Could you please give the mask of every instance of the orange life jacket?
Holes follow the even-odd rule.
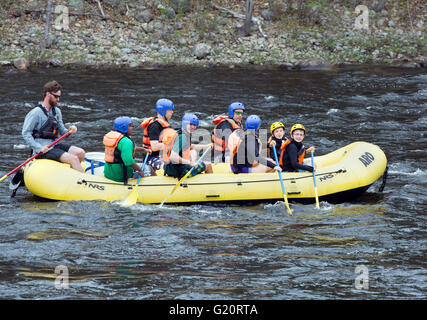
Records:
[[[273,140],[273,136],[270,136],[267,142],[267,153],[268,157],[274,160],[274,154],[272,152],[272,148],[274,147],[270,147],[270,144]],[[279,160],[281,157],[282,151],[285,149],[280,148],[281,151],[277,154]],[[285,138],[285,143],[288,139]],[[276,142],[277,144],[277,141]],[[283,143],[282,144],[283,146]],[[277,149],[276,150],[277,152]]]
[[[281,149],[281,154],[279,160],[279,165],[282,166],[284,165],[284,162],[286,154],[285,150],[287,146],[291,143],[291,141],[290,139],[286,139],[284,143],[282,144]],[[306,149],[303,145],[299,153],[298,154],[298,162],[299,164],[303,164],[303,161],[305,157]]]
[[[162,151],[162,159],[166,164],[170,162],[170,155],[176,139],[182,132],[181,129],[177,131],[171,128],[167,128],[162,131],[161,136],[161,140],[164,146],[164,148]],[[190,142],[185,150],[181,150],[179,154],[180,157],[186,159],[186,160],[190,160],[191,141],[190,139]]]
[[[105,154],[104,161],[108,163],[123,163],[123,162],[120,156],[120,152],[117,148],[119,141],[125,136],[121,133],[116,131],[111,131],[105,135],[104,134],[103,143],[105,146]],[[136,147],[134,143],[134,149],[132,157],[133,156],[134,158]]]
[[[170,128],[170,124],[166,121],[162,119],[155,117],[151,117],[146,119],[139,125],[144,129],[143,136],[143,147],[144,147],[152,151],[150,138],[148,134],[148,128],[151,123],[155,121],[156,121],[164,128],[162,129],[169,128]]]
[[[241,152],[245,152],[244,148],[246,148],[246,145],[244,146],[241,145],[243,139],[246,139],[247,133],[243,132],[243,134],[241,130],[236,130],[230,135],[229,139],[229,143],[228,145],[230,149],[230,164],[234,166],[240,165],[244,165],[246,167],[254,167],[258,165],[259,164],[256,160],[252,163],[248,163],[246,157],[245,159],[245,163],[238,163],[237,158],[237,154]]]
[[[227,143],[223,138],[222,134],[221,136],[217,134],[217,126],[221,123],[225,121],[228,121],[232,127],[233,132],[237,129],[241,129],[241,127],[232,119],[230,119],[226,116],[222,115],[217,117],[212,122],[216,125],[213,130],[212,135],[212,141],[214,144],[214,149],[218,151],[225,152],[223,151],[229,150]]]

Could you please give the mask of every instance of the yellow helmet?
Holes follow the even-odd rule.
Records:
[[[306,132],[306,131],[305,127],[301,124],[295,124],[291,127],[290,132],[291,136],[293,132],[293,131],[297,129],[305,130],[303,131]]]
[[[272,132],[276,129],[282,127],[285,131],[285,125],[281,122],[280,121],[272,123],[271,127],[270,125],[270,131],[272,135],[274,133]]]

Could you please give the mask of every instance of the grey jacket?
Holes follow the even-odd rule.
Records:
[[[43,146],[48,145],[54,141],[53,139],[33,138],[33,130],[39,130],[48,119],[44,112],[37,106],[30,111],[26,116],[24,122],[22,130],[22,135],[25,141],[32,149],[34,154],[40,152]],[[59,135],[63,135],[68,131],[65,127],[62,120],[62,114],[59,108],[55,107],[56,114],[56,118],[58,122],[58,129]],[[53,115],[53,108],[51,108],[48,113],[49,115]]]

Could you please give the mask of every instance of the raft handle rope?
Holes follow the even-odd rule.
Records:
[[[81,179],[77,181],[77,184],[81,185],[94,184],[114,185],[118,185],[123,186],[123,183],[110,182],[96,181],[91,181],[83,179]],[[128,188],[129,189],[131,190],[136,184],[134,185],[129,185]]]
[[[86,168],[85,172],[88,172],[86,171],[91,170],[91,174],[94,175],[94,169],[100,167],[104,166],[105,164],[106,163],[101,161],[89,159],[85,157],[84,160],[90,163],[90,167]],[[96,168],[95,165],[95,164],[97,164]]]
[[[382,183],[379,188],[378,191],[379,192],[383,192],[383,191],[385,187],[388,175],[388,166],[386,166],[386,168],[384,172],[382,177],[383,179],[382,178]]]
[[[272,182],[280,180],[278,179],[270,179],[268,180],[262,180],[240,181],[216,182],[205,182],[199,183],[195,182],[183,183],[180,185],[183,187],[187,187],[191,185],[207,185],[230,184],[235,184],[239,186],[249,183],[255,183]],[[123,183],[110,182],[98,181],[94,181],[81,179],[77,181],[77,184],[85,184],[92,183],[108,185],[118,185],[123,186]],[[160,184],[144,184],[144,187],[154,187],[173,186],[176,184],[172,183],[162,183]],[[344,169],[339,169],[339,170],[318,174],[317,176],[340,173],[344,173],[348,172]],[[291,184],[293,180],[303,179],[308,178],[312,178],[312,175],[305,175],[307,176],[288,178],[282,180],[291,180]],[[129,185],[129,189],[133,189],[131,188],[137,185]]]
[[[105,166],[105,162],[99,160],[95,160],[89,159],[85,157],[84,160],[90,163],[90,167],[86,168],[85,172],[91,170],[91,174],[94,175],[94,169],[100,167]]]

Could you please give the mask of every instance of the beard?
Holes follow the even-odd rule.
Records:
[[[50,101],[49,101],[51,106],[56,106],[57,104],[57,99],[56,99],[52,97],[51,97]]]

